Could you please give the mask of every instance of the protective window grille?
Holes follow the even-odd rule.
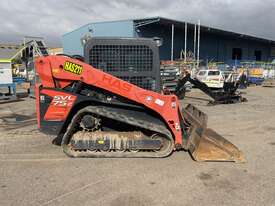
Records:
[[[104,45],[93,45],[89,51],[89,64],[97,68],[114,75],[121,79],[125,80],[142,88],[150,90],[156,90],[156,81],[154,77],[150,76],[146,76],[142,75],[142,72],[153,72],[153,52],[148,46],[144,45]],[[124,77],[123,72],[125,75]]]
[[[153,67],[153,52],[148,46],[144,45],[94,45],[91,49],[89,53],[89,64],[104,71],[109,72],[122,72],[127,71],[127,72],[131,71],[135,72],[152,71]]]
[[[127,76],[118,76],[118,78],[136,85],[148,90],[155,90],[156,83],[154,78],[146,76],[135,76],[131,77]]]

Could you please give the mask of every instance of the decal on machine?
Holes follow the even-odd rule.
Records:
[[[73,104],[74,100],[74,98],[72,96],[68,95],[65,96],[61,95],[57,95],[55,96],[54,97],[52,103],[55,106],[65,107],[70,106]]]
[[[156,98],[155,103],[159,105],[159,106],[163,106],[165,102],[163,100],[157,99]]]
[[[116,88],[120,90],[123,90],[129,92],[131,91],[132,85],[127,82],[121,80],[116,78],[109,75],[104,74],[102,78],[102,81],[107,83],[111,86]]]
[[[66,61],[64,65],[64,69],[65,71],[73,73],[78,75],[82,74],[83,70],[83,66],[67,61]]]

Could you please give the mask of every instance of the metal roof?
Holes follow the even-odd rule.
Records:
[[[257,41],[265,43],[275,44],[275,40],[265,39],[266,38],[257,37],[250,35],[233,32],[207,26],[201,25],[201,31],[204,31],[222,35],[235,37],[238,38],[244,39]],[[144,26],[156,23],[163,25],[170,25],[174,24],[175,28],[176,27],[184,28],[185,24],[185,22],[167,18],[161,17],[157,16],[159,17],[144,18],[138,19],[134,19],[134,24],[137,28],[138,27]],[[190,28],[191,25],[194,28],[195,23],[186,22],[188,26]]]
[[[0,59],[10,60],[16,57],[21,51],[23,47],[18,45],[12,45],[0,44]]]
[[[92,22],[84,25],[78,28],[79,29],[88,26],[92,24],[96,24],[112,22],[130,21],[134,21],[134,26],[137,27],[149,25],[155,23],[157,23],[163,25],[169,25],[174,24],[175,28],[176,27],[184,28],[185,22],[185,21],[181,21],[167,18],[158,16],[154,17],[140,18],[134,18],[118,20],[106,21],[102,21]],[[246,39],[251,40],[262,42],[264,43],[275,44],[275,40],[272,40],[251,35],[243,34],[231,31],[227,31],[222,29],[201,25],[201,31],[205,31],[214,33],[227,36],[232,36],[238,38]],[[186,22],[187,23],[189,28],[194,28],[195,23]],[[62,35],[65,36],[75,31],[76,30],[73,30],[64,34]]]

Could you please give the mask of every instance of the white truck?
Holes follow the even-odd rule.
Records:
[[[224,84],[224,82],[231,82],[237,80],[235,79],[236,77],[232,74],[234,73],[229,71],[229,72],[217,70],[208,70],[204,69],[206,70],[201,70],[196,74],[196,78],[200,81],[206,84],[208,87],[218,89],[223,88]]]

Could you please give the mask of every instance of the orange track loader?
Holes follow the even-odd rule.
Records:
[[[189,151],[194,160],[201,161],[227,161],[244,162],[243,154],[238,148],[211,129],[207,128],[207,116],[192,105],[188,105],[185,109],[181,110],[177,95],[166,95],[146,90],[108,74],[81,61],[67,56],[47,56],[38,58],[35,63],[40,82],[36,86],[37,115],[38,125],[41,131],[56,135],[65,153],[71,157],[165,157],[177,150]]]

